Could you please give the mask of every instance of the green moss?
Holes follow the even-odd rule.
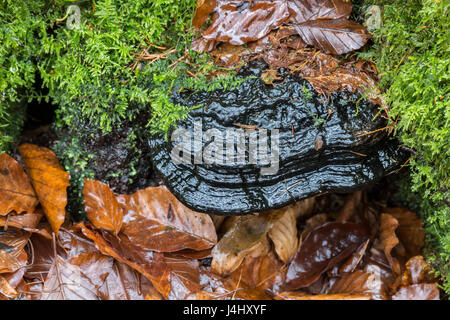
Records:
[[[414,150],[414,154],[408,164],[411,170],[411,176],[404,184],[401,194],[408,204],[420,213],[426,225],[428,241],[427,256],[444,278],[445,290],[450,293],[449,257],[450,249],[450,219],[449,197],[450,181],[449,177],[450,163],[450,127],[449,74],[450,60],[448,31],[450,27],[449,0],[410,0],[406,1],[388,0],[367,0],[363,2],[365,8],[370,4],[379,5],[384,13],[382,27],[373,31],[374,45],[368,50],[360,54],[361,57],[373,59],[376,63],[382,78],[380,84],[390,108],[391,120],[398,119],[396,134],[405,145]]]

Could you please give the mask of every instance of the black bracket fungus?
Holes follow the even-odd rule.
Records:
[[[384,130],[375,131],[386,126],[386,120],[378,115],[378,106],[370,103],[359,95],[347,92],[334,92],[327,96],[319,95],[305,79],[282,71],[282,78],[274,85],[265,84],[259,77],[266,66],[261,62],[252,62],[240,71],[240,76],[247,77],[240,86],[230,91],[195,92],[174,94],[174,102],[195,108],[169,132],[167,140],[163,135],[155,135],[148,139],[154,166],[168,187],[178,199],[191,209],[202,212],[226,215],[239,215],[282,207],[296,201],[326,192],[352,192],[374,183],[401,165],[405,155],[394,140],[388,138]]]

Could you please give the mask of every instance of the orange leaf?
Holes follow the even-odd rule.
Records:
[[[399,243],[399,241],[395,233],[398,226],[398,222],[395,218],[388,214],[383,213],[380,217],[380,239],[384,248],[384,252],[389,263],[394,273],[399,274],[401,273],[400,266],[399,262],[394,258],[392,257],[391,252],[394,247]]]
[[[192,260],[179,257],[172,254],[164,254],[164,260],[167,265],[171,271],[170,279],[171,285],[171,291],[169,295],[169,299],[178,300],[184,300],[188,296],[196,293],[200,291],[202,287],[200,284],[200,277],[199,262],[196,260]]]
[[[25,246],[30,236],[28,232],[21,231],[21,230],[10,229],[7,231],[0,231],[0,273],[7,273],[14,272],[20,268],[26,265],[28,257],[24,249]]]
[[[38,200],[28,177],[23,169],[17,161],[5,153],[0,154],[0,215],[5,215],[13,211],[17,213],[27,212],[31,214],[38,203]]]
[[[0,275],[0,299],[2,294],[3,295],[7,298],[12,299],[16,298],[20,295],[19,294],[15,289],[4,277]]]
[[[67,195],[66,188],[70,185],[69,181],[70,177],[69,173],[65,171],[58,161],[56,155],[49,149],[29,144],[24,144],[18,147],[28,174],[31,179],[33,187],[37,194],[45,214],[51,226],[53,231],[57,234],[65,218],[65,207],[67,203]]]
[[[118,202],[109,186],[99,181],[85,179],[83,191],[85,210],[88,218],[95,227],[109,231],[110,231],[117,235],[121,228],[123,216],[123,209]]]
[[[131,195],[121,195],[116,198],[124,209],[124,213],[122,233],[128,236],[131,241],[143,249],[161,252],[172,252],[187,249],[193,249],[199,251],[211,248],[217,241],[217,236],[214,225],[209,215],[191,210],[185,206],[175,198],[165,186],[151,187],[138,191]]]
[[[434,283],[431,284],[425,283],[423,284],[416,284],[401,288],[393,297],[392,295],[392,300],[439,300],[439,291],[438,286]]]

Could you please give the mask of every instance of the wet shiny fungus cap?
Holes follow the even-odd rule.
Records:
[[[238,87],[229,91],[195,92],[183,93],[174,97],[174,102],[193,107],[188,116],[170,131],[167,139],[162,135],[155,135],[149,141],[153,164],[172,193],[189,208],[197,211],[225,215],[239,215],[282,207],[296,201],[326,192],[353,192],[376,182],[402,164],[406,156],[398,147],[396,141],[389,138],[384,130],[376,130],[386,126],[386,119],[377,116],[378,106],[370,103],[357,94],[346,92],[334,92],[327,96],[318,94],[307,81],[297,76],[287,73],[274,85],[267,85],[259,77],[265,66],[260,63],[253,63],[244,68],[240,74],[248,78]]]

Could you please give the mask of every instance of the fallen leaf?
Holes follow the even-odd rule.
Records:
[[[13,211],[17,213],[27,212],[28,213],[33,213],[36,206],[39,202],[28,177],[19,163],[14,159],[5,153],[0,154],[0,215],[5,215]]]
[[[262,38],[273,29],[281,25],[282,22],[287,21],[290,15],[288,7],[285,1],[274,0],[274,1],[254,0],[251,7],[248,2],[233,0],[229,1],[222,0],[218,0],[212,20],[211,24],[202,34],[204,39],[228,42],[234,45],[239,45]]]
[[[165,186],[159,186],[140,190],[131,195],[121,195],[117,197],[124,210],[122,233],[128,236],[129,240],[144,249],[162,252],[172,252],[187,249],[192,249],[200,251],[210,248],[217,243],[217,236],[214,225],[209,215],[193,211],[186,207],[173,196]]]
[[[76,225],[80,228],[85,236],[95,242],[96,246],[101,253],[112,257],[118,261],[126,264],[130,267],[142,274],[150,280],[155,288],[163,297],[167,298],[170,291],[169,270],[163,259],[162,253],[146,251],[136,247],[125,235],[119,234],[120,238],[115,237],[110,234],[106,233],[102,235],[97,232],[90,229],[83,222]]]
[[[45,281],[41,296],[41,300],[97,300],[98,298],[95,293],[96,291],[95,287],[91,282],[81,271],[80,267],[73,265],[59,256],[56,256]]]
[[[370,300],[371,296],[368,294],[336,294],[314,295],[308,295],[303,293],[297,294],[297,292],[283,292],[278,295],[278,300],[313,300]]]
[[[353,272],[360,262],[362,258],[366,252],[370,239],[369,239],[359,246],[359,248],[352,255],[348,260],[343,263],[339,269],[339,274]]]
[[[205,23],[209,17],[209,15],[213,12],[216,7],[217,3],[217,0],[198,0],[197,3],[196,8],[193,19],[192,24],[195,28],[200,29]]]
[[[301,237],[304,238],[313,230],[329,221],[329,218],[327,214],[323,213],[321,214],[317,214],[306,220],[304,227],[301,233]]]
[[[2,295],[9,299],[14,299],[18,297],[20,295],[19,294],[13,286],[1,275],[0,276],[0,297]]]
[[[399,262],[394,258],[391,254],[392,249],[399,243],[399,241],[395,233],[398,226],[398,222],[395,218],[388,214],[380,214],[380,239],[382,243],[386,257],[393,271],[398,275],[401,273],[400,266]]]
[[[336,221],[342,222],[347,221],[357,212],[358,208],[361,204],[362,196],[362,191],[358,191],[348,195],[345,200],[343,207],[339,210],[338,215],[336,219]]]
[[[292,0],[288,2],[289,8],[291,12],[291,21],[294,23],[300,23],[313,20],[322,19],[339,19],[341,18],[348,19],[352,10],[352,5],[351,1],[341,0]]]
[[[6,217],[0,217],[0,226],[6,227],[14,227],[19,229],[23,229],[29,231],[33,231],[38,225],[40,221],[44,214],[39,208],[33,213],[28,213],[17,215],[11,215],[11,214]]]
[[[266,216],[242,216],[237,219],[232,227],[228,230],[217,244],[212,251],[212,256],[211,271],[221,275],[226,275],[230,274],[239,267],[245,256],[252,254],[259,255],[268,251],[267,229],[269,224],[268,220]]]
[[[275,251],[280,259],[285,263],[291,262],[298,248],[298,237],[296,224],[296,220],[294,215],[295,207],[291,206],[285,207],[287,208],[277,210],[270,214],[271,225],[269,228],[268,235],[275,247]]]
[[[7,231],[0,231],[0,273],[9,273],[14,272],[26,265],[28,258],[28,256],[25,251],[24,248],[28,241],[30,234],[27,232],[12,228]]]
[[[169,294],[169,299],[174,300],[184,300],[188,296],[196,293],[200,291],[202,287],[200,284],[200,280],[199,261],[187,259],[179,257],[172,254],[164,254],[164,260],[169,268],[171,273],[170,277],[171,287],[171,291]]]
[[[382,297],[387,298],[384,286],[380,278],[372,273],[368,273],[362,270],[357,270],[357,271],[349,273],[344,274],[335,282],[331,288],[328,293],[331,294],[368,294],[372,297]]]
[[[425,283],[423,284],[416,284],[405,287],[398,290],[396,294],[392,296],[392,300],[439,300],[440,296],[438,286],[434,283]]]
[[[360,224],[341,222],[329,222],[311,231],[304,239],[294,259],[289,266],[286,277],[286,282],[282,289],[287,290],[292,290],[308,286],[316,281],[323,273],[348,257],[363,243],[368,239],[368,231],[364,226]]]
[[[122,227],[123,209],[118,202],[109,186],[99,181],[85,179],[83,189],[84,205],[87,217],[96,228],[107,230],[113,232],[116,236]]]
[[[420,254],[424,245],[425,233],[421,219],[414,213],[406,209],[400,208],[388,208],[384,210],[384,211],[392,216],[397,220],[399,225],[395,232],[400,241],[403,245],[407,252],[407,259]]]
[[[67,195],[66,188],[70,185],[69,181],[70,175],[63,168],[60,164],[55,154],[49,149],[29,144],[24,144],[18,147],[27,171],[47,219],[56,235],[65,218],[65,207],[67,203]]]

